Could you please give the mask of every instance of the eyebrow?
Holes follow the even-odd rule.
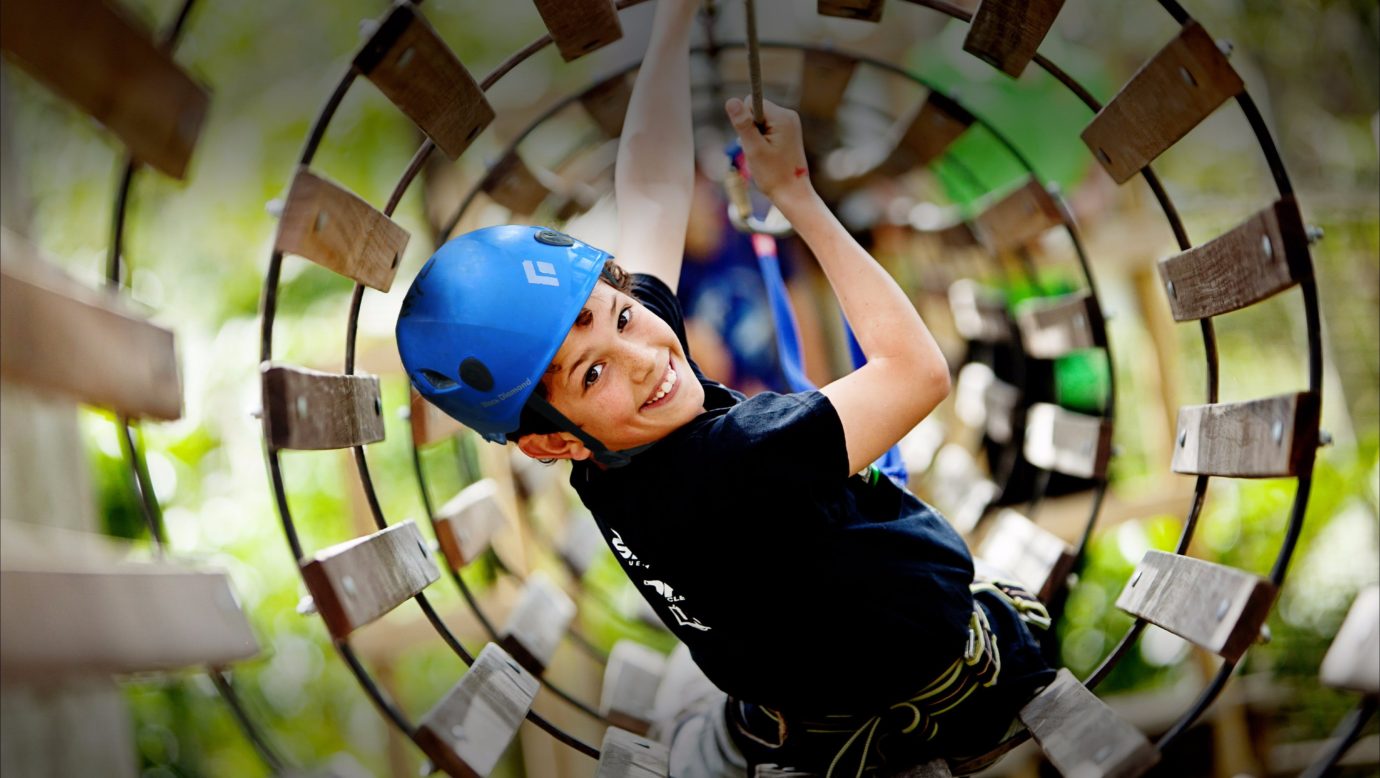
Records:
[[[591,349],[587,349],[573,362],[566,376],[565,383],[568,385],[576,370],[589,356]],[[615,316],[619,300],[616,294],[612,298],[609,313],[610,318]]]

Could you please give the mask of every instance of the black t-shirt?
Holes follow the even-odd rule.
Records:
[[[602,470],[586,462],[577,463],[570,479],[629,576],[710,679],[724,691],[746,701],[799,713],[856,713],[907,698],[929,683],[964,651],[972,608],[972,560],[963,540],[939,514],[887,478],[866,479],[849,473],[843,427],[831,402],[819,391],[790,394],[763,393],[749,399],[707,378],[690,363],[705,392],[706,411],[618,469]],[[674,295],[658,278],[636,275],[635,295],[648,309],[665,319],[686,346],[682,311]]]

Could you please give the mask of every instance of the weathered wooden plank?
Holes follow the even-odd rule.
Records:
[[[595,778],[649,778],[655,776],[669,776],[669,752],[666,746],[613,725],[606,730],[601,747],[601,754]]]
[[[379,25],[372,36],[356,55],[354,62],[356,68],[367,77],[451,159],[457,159],[480,132],[492,122],[496,114],[470,73],[410,3],[397,3]]]
[[[1022,396],[1020,389],[997,378],[990,367],[982,363],[970,362],[960,369],[954,393],[956,412],[963,423],[972,428],[984,430],[989,437],[1000,443],[1010,442],[1014,434],[1013,421]]]
[[[1123,184],[1184,136],[1223,103],[1245,90],[1243,83],[1207,32],[1194,20],[1182,26],[1178,36],[1139,69],[1111,101],[1102,108],[1081,134],[1083,141],[1115,181]]]
[[[1011,339],[1011,323],[1008,317],[1003,296],[995,290],[986,288],[969,279],[963,279],[953,283],[949,288],[948,297],[956,329],[965,339],[988,342],[1005,342]]]
[[[872,22],[880,22],[885,0],[817,0],[817,11],[820,15]]]
[[[181,416],[181,387],[173,333],[151,323],[134,313],[117,297],[86,288],[49,263],[6,261],[0,268],[0,373],[5,380],[68,396],[77,401],[111,409],[135,417],[175,419]],[[6,233],[3,253],[32,252],[32,247]]]
[[[465,487],[438,511],[435,524],[438,542],[448,562],[453,569],[459,570],[488,550],[493,534],[514,523],[498,497],[498,485],[493,479],[485,478]]]
[[[1051,195],[1039,181],[1032,178],[1025,184],[994,203],[976,217],[974,226],[980,240],[993,251],[1006,251],[1029,244],[1047,230],[1063,224],[1063,218],[1059,208]]]
[[[18,65],[104,125],[124,143],[134,157],[177,179],[183,177],[209,107],[209,92],[182,70],[148,33],[114,6],[100,0],[7,0],[0,8],[0,47]]]
[[[1116,602],[1117,607],[1216,653],[1235,662],[1258,637],[1278,591],[1269,581],[1236,569],[1181,555],[1152,550],[1146,553]]]
[[[1346,618],[1333,640],[1321,665],[1320,676],[1323,682],[1333,687],[1353,690],[1372,695],[1380,694],[1380,588],[1373,584],[1358,593]]]
[[[812,49],[805,52],[802,63],[799,109],[801,115],[815,121],[833,121],[857,66],[855,58],[836,52]]]
[[[356,629],[386,614],[440,577],[430,552],[414,522],[409,519],[380,531],[327,548],[300,562],[302,575],[317,609],[334,638],[343,639]]]
[[[653,719],[657,690],[666,671],[667,659],[665,655],[633,640],[623,639],[614,644],[605,667],[599,711],[613,724],[640,735],[646,735]]]
[[[1024,454],[1031,463],[1041,468],[1089,479],[1105,477],[1111,447],[1112,425],[1108,419],[1076,413],[1048,403],[1035,403],[1028,410]]]
[[[533,0],[563,59],[568,63],[621,38],[623,34],[617,10],[613,0]]]
[[[550,661],[561,639],[575,614],[575,605],[566,594],[543,574],[538,571],[528,578],[517,604],[510,613],[501,632],[503,636],[501,644],[517,661],[534,674],[540,676]]]
[[[1017,308],[1016,321],[1022,336],[1022,347],[1029,356],[1042,359],[1054,359],[1081,349],[1105,347],[1105,325],[1095,298],[1087,290],[1053,298],[1038,298],[1025,301]]]
[[[959,221],[949,225],[930,230],[914,229],[918,234],[933,238],[943,247],[958,250],[975,248],[981,246],[971,224],[965,221]]]
[[[466,428],[458,421],[426,400],[414,387],[411,392],[409,420],[412,432],[414,445],[422,446],[449,439],[462,433]]]
[[[1277,396],[1244,402],[1187,406],[1180,409],[1177,427],[1178,431],[1171,468],[1176,473],[1252,478],[1285,477],[1307,474],[1318,439],[1319,400],[1316,395],[1304,392]]]
[[[962,533],[970,532],[986,512],[990,504],[1000,493],[1001,489],[987,478],[968,451],[956,443],[950,443],[942,447],[936,455],[931,473],[927,481],[934,496],[934,501],[955,528]]]
[[[611,77],[587,90],[580,98],[582,106],[604,134],[611,138],[618,138],[621,134],[632,89],[626,74],[621,73]]]
[[[911,114],[895,146],[879,167],[879,171],[888,175],[899,175],[920,166],[927,165],[940,157],[975,121],[974,117],[954,100],[938,92],[930,92],[923,103]]]
[[[358,196],[302,167],[294,177],[286,200],[275,243],[276,249],[304,257],[335,272],[379,291],[388,292],[410,236],[406,230]]]
[[[1139,730],[1125,721],[1073,676],[1067,668],[1059,669],[1056,679],[1020,711],[1019,718],[1026,725],[1046,756],[1062,775],[1083,777],[1134,778],[1143,774],[1159,761],[1159,753]]]
[[[333,374],[269,362],[261,366],[263,417],[266,436],[275,449],[312,450],[340,449],[384,440],[384,426],[378,377],[372,376]]]
[[[1019,77],[1034,56],[1062,7],[1064,0],[982,0],[972,20],[963,45],[964,50],[976,56],[1011,77]]]
[[[521,216],[529,215],[538,208],[551,192],[534,174],[515,151],[506,155],[491,167],[482,184],[483,191],[499,204],[509,209],[514,215]]]
[[[465,778],[482,778],[490,774],[516,734],[539,688],[538,680],[522,668],[496,644],[487,644],[459,682],[419,723],[413,738],[436,766],[450,775]]]
[[[977,556],[1014,577],[1015,580],[1046,602],[1064,586],[1075,562],[1075,551],[1070,545],[1014,510],[1006,509],[1000,512],[977,552]]]
[[[131,550],[104,537],[61,531],[4,521],[4,550],[0,558],[0,670],[8,680],[31,682],[59,677],[90,676],[169,670],[205,664],[221,664],[250,658],[259,652],[257,642],[225,571],[168,564],[125,561]],[[75,541],[90,548],[67,553],[63,545]],[[30,541],[29,533],[57,541],[40,544]]]
[[[1305,227],[1293,197],[1286,197],[1257,213],[1232,230],[1206,243],[1160,261],[1159,271],[1175,321],[1202,319],[1247,307],[1293,286],[1312,272]]]
[[[576,578],[583,578],[600,551],[607,547],[603,536],[593,518],[585,511],[577,511],[566,518],[564,535],[560,544],[559,553],[562,560]]]

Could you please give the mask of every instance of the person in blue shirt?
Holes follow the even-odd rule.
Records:
[[[865,366],[812,392],[744,396],[704,377],[690,356],[677,292],[694,178],[688,46],[697,0],[661,0],[628,110],[615,168],[619,259],[555,230],[521,226],[489,227],[452,239],[427,262],[405,297],[397,329],[400,353],[412,382],[427,399],[494,442],[512,441],[533,459],[572,461],[571,482],[629,576],[724,697],[670,731],[673,776],[742,776],[773,768],[836,776],[892,772],[931,758],[977,754],[1002,740],[1022,704],[1052,678],[1029,626],[1048,623],[1039,602],[1015,586],[974,580],[973,561],[962,539],[941,516],[903,488],[878,475],[872,463],[947,397],[951,381],[944,355],[903,291],[834,217],[811,184],[796,113],[765,102],[762,131],[742,99],[725,105],[757,184],[816,255],[867,358]]]

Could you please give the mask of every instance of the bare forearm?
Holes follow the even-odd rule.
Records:
[[[931,378],[948,371],[943,356],[927,327],[905,294],[886,271],[846,230],[811,187],[803,183],[775,195],[774,201],[815,255],[825,272],[858,341],[869,361],[895,359],[909,361]]]
[[[688,44],[697,5],[689,0],[662,0],[658,4],[646,55],[639,71],[628,106],[616,167],[616,187],[621,198],[625,189],[643,186],[683,186],[688,195],[694,176],[689,79]]]

